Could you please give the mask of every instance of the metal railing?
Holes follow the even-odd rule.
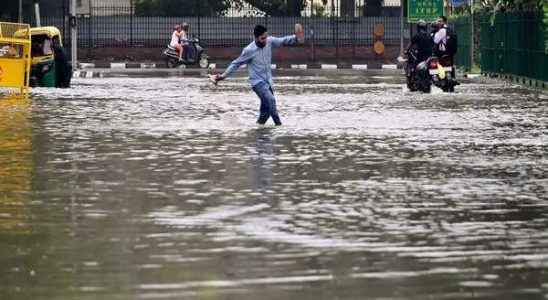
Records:
[[[381,40],[387,45],[399,45],[401,34],[401,19],[399,15],[400,6],[382,6],[377,16],[365,16],[365,0],[355,0],[333,1],[336,5],[323,7],[323,11],[313,4],[323,2],[316,0],[300,11],[298,16],[271,16],[250,5],[232,7],[216,14],[209,13],[201,15],[200,10],[192,10],[193,14],[189,16],[174,17],[164,16],[144,16],[131,0],[130,5],[120,6],[107,5],[95,6],[91,5],[87,14],[81,14],[78,19],[79,38],[77,43],[82,46],[131,45],[163,46],[169,42],[174,25],[185,22],[191,25],[190,34],[199,37],[204,45],[228,45],[241,46],[252,40],[252,28],[257,24],[265,24],[272,35],[280,36],[292,33],[294,23],[300,23],[304,25],[308,41],[318,45],[372,45],[377,39],[374,33],[374,26],[381,23],[385,28],[385,33]],[[68,9],[67,5],[61,6],[57,8],[45,7],[41,23],[52,25],[64,29],[65,40],[69,41],[68,24],[64,10]],[[338,7],[345,1],[354,3],[352,7]]]
[[[543,25],[541,13],[535,12],[523,12],[521,13],[512,13],[498,14],[493,25],[491,25],[491,16],[487,15],[483,16],[480,21],[481,59],[481,66],[483,71],[489,73],[508,74],[530,78],[539,80],[548,81],[548,55],[545,51],[544,44]]]
[[[457,34],[458,39],[458,43],[457,52],[455,56],[455,64],[461,67],[463,67],[469,70],[472,68],[472,49],[473,45],[472,41],[473,37],[471,22],[471,18],[468,16],[463,16],[453,21],[452,26]]]

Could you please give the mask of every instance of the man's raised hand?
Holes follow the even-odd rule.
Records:
[[[303,44],[305,39],[303,27],[301,24],[297,23],[296,25],[295,23],[295,29],[294,27],[295,35],[296,39],[299,44]]]

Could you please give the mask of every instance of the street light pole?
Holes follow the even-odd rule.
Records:
[[[35,11],[36,27],[41,27],[41,19],[40,12],[39,3],[35,3],[34,5]]]
[[[470,0],[470,6],[471,24],[470,22],[471,30],[471,47],[470,45],[471,51],[470,55],[471,59],[471,63],[470,68],[471,68],[471,70],[474,65],[474,52],[475,40],[475,36],[474,29],[475,31],[474,24],[474,0]]]
[[[400,0],[400,55],[403,56],[404,48],[404,3],[405,1],[404,0]]]
[[[76,11],[76,0],[72,0],[71,3],[71,15],[70,19],[71,35],[71,61],[73,69],[74,71],[77,67],[77,32]]]
[[[18,21],[19,23],[23,23],[23,0],[19,0],[19,4],[18,9],[19,10]]]

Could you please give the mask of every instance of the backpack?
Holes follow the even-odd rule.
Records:
[[[445,47],[446,49],[446,53],[451,56],[453,56],[456,54],[458,46],[458,40],[457,33],[452,29],[448,27],[446,29],[447,35],[447,39]]]

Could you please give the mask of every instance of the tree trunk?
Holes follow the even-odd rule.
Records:
[[[366,3],[364,7],[364,16],[379,16],[381,15],[382,5],[383,0],[366,0]]]
[[[340,11],[341,15],[340,16],[344,18],[351,18],[355,17],[355,9],[356,5],[355,4],[356,0],[339,0],[341,1],[340,6]]]

